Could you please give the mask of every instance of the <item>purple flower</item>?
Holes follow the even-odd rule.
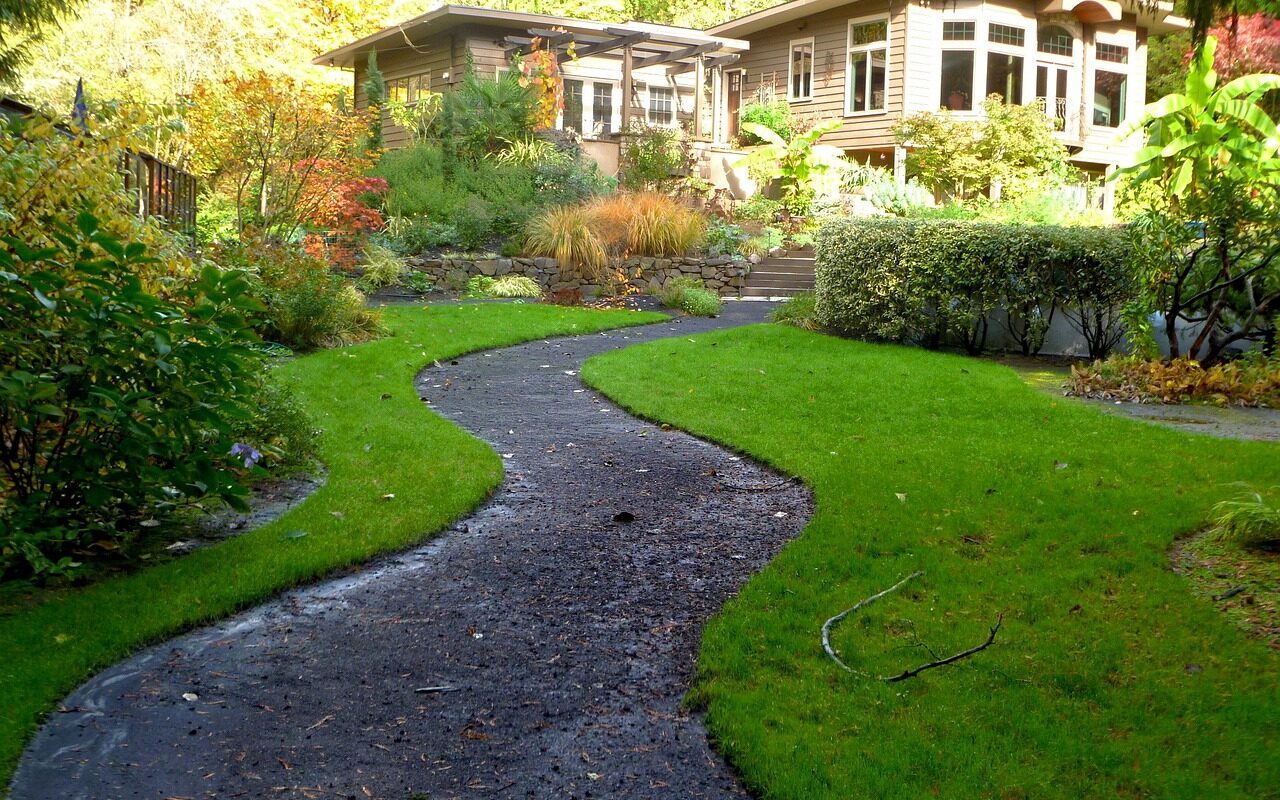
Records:
[[[250,445],[242,443],[235,443],[230,450],[230,455],[238,458],[243,457],[244,461],[244,467],[247,469],[254,467],[262,458],[262,454]]]

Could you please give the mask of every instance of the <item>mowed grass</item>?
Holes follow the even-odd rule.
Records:
[[[1270,444],[1213,440],[1102,414],[1078,402],[1038,392],[1005,367],[963,357],[853,342],[778,326],[756,326],[636,346],[588,360],[583,379],[630,409],[744,451],[806,481],[816,495],[816,513],[806,530],[706,627],[692,702],[705,708],[711,734],[751,787],[765,798],[1195,798],[1280,797],[1280,666],[1275,653],[1231,624],[1170,569],[1167,550],[1177,536],[1200,525],[1214,501],[1239,494],[1236,480],[1263,487],[1280,483],[1280,448]],[[982,642],[1000,613],[1005,619],[994,646],[960,663],[894,684],[842,672],[820,649],[823,620],[917,571],[924,576],[835,628],[834,644],[853,667],[880,676],[932,660],[922,642],[943,657]]]
[[[481,502],[502,481],[501,459],[485,444],[427,409],[416,394],[412,377],[431,361],[553,335],[586,333],[665,319],[664,315],[623,311],[592,311],[547,305],[483,305],[389,308],[385,315],[393,336],[373,343],[316,353],[282,365],[278,370],[296,383],[301,398],[323,432],[319,451],[328,471],[327,482],[312,497],[270,525],[168,563],[58,595],[40,604],[0,618],[0,787],[5,786],[23,746],[42,716],[82,680],[141,646],[225,616],[291,586],[424,539]]]

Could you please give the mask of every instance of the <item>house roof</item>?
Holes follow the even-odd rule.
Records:
[[[416,46],[423,38],[468,23],[477,23],[519,31],[526,31],[531,28],[562,29],[569,32],[581,44],[597,43],[628,34],[647,34],[645,41],[636,48],[661,53],[705,45],[703,52],[713,55],[728,55],[745,51],[749,46],[747,42],[719,35],[712,35],[696,29],[639,22],[609,23],[549,15],[460,5],[447,5],[408,20],[388,27],[354,42],[316,57],[312,63],[325,66],[349,68],[375,48],[382,51]]]
[[[1152,35],[1186,29],[1190,26],[1186,19],[1173,15],[1173,4],[1169,2],[1148,3],[1141,0],[1040,0],[1037,7],[1040,13],[1071,12],[1088,23],[1106,19],[1119,20],[1122,13],[1136,13],[1139,26],[1146,27]],[[778,25],[850,4],[855,0],[793,0],[712,27],[707,32],[712,35],[747,36]]]

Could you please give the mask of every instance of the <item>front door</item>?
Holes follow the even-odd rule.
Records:
[[[739,120],[742,95],[742,88],[743,72],[739,70],[726,72],[727,82],[727,107],[728,139],[732,140],[736,138],[739,132]]]

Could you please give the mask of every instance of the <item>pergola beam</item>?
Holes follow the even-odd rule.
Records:
[[[741,58],[740,54],[727,54],[729,55],[719,56],[705,61],[704,67],[708,69],[727,66],[736,62]],[[692,62],[688,63],[675,65],[668,68],[666,74],[669,76],[674,76],[696,70],[696,64]]]
[[[624,32],[624,35],[578,49],[575,54],[576,59],[604,53],[619,49],[628,48],[635,44],[646,41],[652,36],[647,32]],[[558,54],[558,61],[563,62],[570,59],[568,52]],[[605,29],[612,34],[617,29]]]
[[[679,61],[704,54],[721,48],[721,43],[717,42],[706,43],[688,46],[680,49],[645,57],[634,62],[633,66],[636,70],[673,61]]]

